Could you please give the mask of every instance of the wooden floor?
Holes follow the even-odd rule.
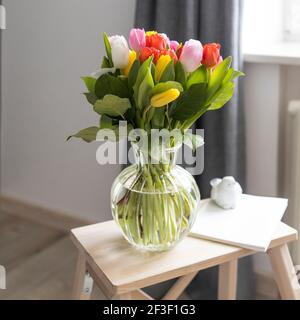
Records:
[[[72,299],[72,286],[77,256],[77,252],[68,235],[50,227],[14,216],[5,214],[0,212],[0,264],[6,268],[6,290],[0,290],[0,300],[5,299]],[[92,294],[92,299],[106,299],[95,285]],[[191,298],[184,292],[180,298],[185,300]]]
[[[72,286],[77,256],[77,252],[68,235],[45,226],[10,215],[0,213],[0,264],[6,268],[6,290],[0,290],[0,299],[71,299]],[[97,299],[105,299],[100,291],[94,288],[92,298]]]

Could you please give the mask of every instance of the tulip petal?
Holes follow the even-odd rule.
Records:
[[[176,89],[170,89],[166,91],[155,95],[151,98],[151,106],[157,108],[162,107],[175,100],[179,97],[180,93],[180,91]]]
[[[121,69],[126,67],[128,65],[129,57],[129,48],[126,40],[124,36],[120,36],[117,35],[109,37],[110,46],[111,46],[112,59],[114,67]]]
[[[203,52],[203,48],[201,42],[197,40],[191,39],[187,41],[186,41],[182,49],[179,59],[183,66],[186,72],[192,72],[198,68],[200,66],[202,58]]]
[[[146,46],[146,37],[145,30],[143,29],[134,28],[130,30],[129,41],[130,46],[134,51],[138,52],[143,48]]]
[[[171,57],[168,55],[162,55],[158,60],[156,65],[155,74],[155,81],[158,83],[166,67],[171,60]]]
[[[129,58],[128,64],[122,71],[122,73],[126,76],[128,76],[129,73],[133,64],[136,59],[136,55],[137,56],[135,51],[131,50],[130,49]]]

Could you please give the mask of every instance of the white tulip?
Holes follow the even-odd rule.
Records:
[[[109,37],[110,47],[111,45],[112,58],[113,64],[115,68],[123,69],[124,68],[128,65],[129,57],[129,48],[126,40],[124,36],[114,35],[116,36],[113,36]]]

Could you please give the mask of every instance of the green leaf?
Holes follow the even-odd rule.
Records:
[[[187,81],[187,88],[191,87],[194,84],[199,83],[203,83],[201,82],[207,83],[207,70],[205,66],[203,65],[202,65],[193,72],[190,75]]]
[[[154,63],[151,63],[150,65],[152,77],[154,80],[155,78],[156,67]]]
[[[87,100],[90,104],[94,105],[95,103],[98,99],[94,93],[88,92],[83,94],[85,95],[85,96]]]
[[[128,75],[128,84],[131,89],[134,85],[136,81],[138,72],[140,67],[140,63],[139,60],[135,60],[132,66]]]
[[[131,106],[129,99],[125,98],[121,98],[117,96],[109,94],[105,95],[103,99],[99,100],[97,100],[94,106],[94,111],[98,113],[99,114],[106,114],[106,115],[114,117],[119,116],[123,116],[125,113]]]
[[[154,86],[154,84],[151,72],[149,67],[147,74],[146,72],[146,74],[144,79],[141,83],[139,87],[138,96],[137,107],[141,110],[142,110],[148,106],[149,106],[150,102],[151,95],[152,89]]]
[[[146,115],[146,121],[145,125],[149,125],[149,129],[151,130],[151,126],[149,124],[153,117],[155,113],[155,110],[158,108],[155,108],[151,107],[148,111]]]
[[[77,133],[68,137],[67,140],[67,141],[73,137],[80,138],[84,140],[86,142],[90,142],[96,140],[96,136],[99,129],[98,127],[93,126],[81,130]]]
[[[104,127],[100,129],[97,133],[96,140],[99,141],[107,141],[116,142],[123,138],[127,137],[129,132],[133,129],[132,125],[126,123],[124,127],[123,124],[121,129],[118,121],[118,124],[106,128]]]
[[[155,95],[166,91],[173,88],[178,90],[181,92],[183,91],[183,87],[182,86],[179,82],[173,81],[169,81],[165,82],[159,83],[153,87],[152,91],[152,95]]]
[[[241,76],[245,76],[245,74],[244,73],[233,69],[234,68],[229,68],[222,82],[222,86],[223,85],[229,82],[229,81],[233,81],[236,78]]]
[[[233,80],[233,76],[234,70],[233,68],[229,68],[222,82],[222,84],[226,84],[228,82]]]
[[[106,33],[104,33],[103,36],[106,52],[109,64],[109,67],[113,67],[112,56],[110,43],[108,37]]]
[[[128,77],[127,77],[124,75],[119,75],[118,78],[119,79],[124,83],[122,84],[126,84],[125,85],[128,90]]]
[[[134,93],[134,98],[136,103],[137,103],[138,97],[138,93],[140,85],[144,79],[149,70],[150,70],[150,66],[152,61],[152,56],[145,61],[143,63],[140,67],[138,71],[137,77],[135,83],[133,87]]]
[[[164,127],[165,117],[165,115],[166,107],[163,107],[159,108],[152,108],[154,109],[154,113],[151,120],[152,127],[155,129],[159,129]]]
[[[178,62],[175,65],[175,80],[180,83],[181,83],[184,88],[185,88],[186,84],[186,74],[181,62],[180,61],[176,61]]]
[[[211,100],[212,101],[209,106],[208,110],[216,110],[224,106],[232,97],[234,93],[234,89],[235,85],[233,82],[228,82],[221,87],[213,97]]]
[[[100,77],[97,80],[95,84],[95,93],[98,98],[101,99],[106,95],[109,94],[118,96],[122,98],[126,98],[130,96],[130,93],[127,86],[126,85],[122,80],[118,78],[108,74],[105,74]]]
[[[128,121],[134,123],[135,119],[137,115],[137,111],[135,106],[133,105],[132,104],[131,108],[128,109],[124,115],[124,118]]]
[[[107,114],[102,114],[100,118],[100,129],[112,129],[113,127],[113,119],[106,115]]]
[[[173,119],[178,120],[186,120],[191,118],[197,114],[206,111],[207,107],[205,106],[206,96],[206,91],[207,83],[198,83],[200,84],[195,84],[190,87],[187,91],[183,92],[180,96],[172,105],[170,109],[170,115]]]
[[[111,67],[110,64],[109,60],[105,55],[102,60],[101,67],[102,68],[110,68]]]
[[[160,79],[159,82],[174,81],[175,79],[175,75],[174,62],[172,59],[167,65],[165,69],[162,74]]]
[[[244,74],[243,72],[236,70],[233,71],[232,79],[234,79],[238,77],[245,76],[245,72]]]
[[[84,76],[86,77],[81,77],[81,78],[84,82],[89,92],[94,93],[95,86],[96,80],[95,78],[88,76]]]
[[[231,64],[232,59],[230,55],[220,63],[215,69],[212,73],[209,78],[208,84],[207,95],[208,98],[212,97],[217,91],[220,87],[222,83],[223,79],[224,79]]]
[[[184,135],[183,143],[187,145],[189,147],[194,151],[199,147],[203,145],[204,144],[204,140],[202,136],[194,134],[187,132]]]

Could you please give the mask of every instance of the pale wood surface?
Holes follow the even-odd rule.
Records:
[[[85,258],[83,253],[80,251],[78,255],[76,269],[74,277],[73,298],[73,299],[78,300],[89,300],[91,295],[83,290],[84,288],[85,275],[87,271]]]
[[[65,233],[53,229],[12,215],[0,212],[0,264],[6,266],[7,276],[7,290],[0,290],[0,300],[5,299],[71,299],[75,268],[78,251]],[[95,287],[92,294],[92,299],[105,299],[105,296]]]
[[[79,228],[72,230],[72,240],[79,249],[85,251],[87,260],[93,274],[99,278],[97,283],[102,283],[105,294],[109,297],[128,292],[170,279],[227,262],[242,257],[255,253],[253,251],[209,241],[188,237],[171,250],[166,252],[158,253],[142,252],[137,250],[128,244],[123,238],[117,225],[112,221],[106,222]],[[297,232],[281,222],[274,236],[269,248],[297,239]]]
[[[141,290],[136,290],[131,292],[131,296],[133,300],[155,300],[152,297],[145,292]]]
[[[189,284],[194,278],[198,273],[198,271],[196,271],[191,273],[190,273],[179,278],[175,283],[169,290],[165,295],[162,300],[176,300],[183,292]]]
[[[219,266],[218,292],[218,299],[221,300],[235,300],[236,298],[237,279],[237,275],[238,263],[236,259],[228,262],[224,263]]]
[[[300,288],[294,266],[292,262],[288,247],[285,243],[284,245],[279,246],[268,250],[268,254],[270,258],[271,263],[274,274],[275,280],[278,286],[279,291],[282,299],[296,299],[300,300]]]
[[[132,292],[128,292],[126,293],[121,294],[117,297],[121,300],[133,300],[133,297]]]

